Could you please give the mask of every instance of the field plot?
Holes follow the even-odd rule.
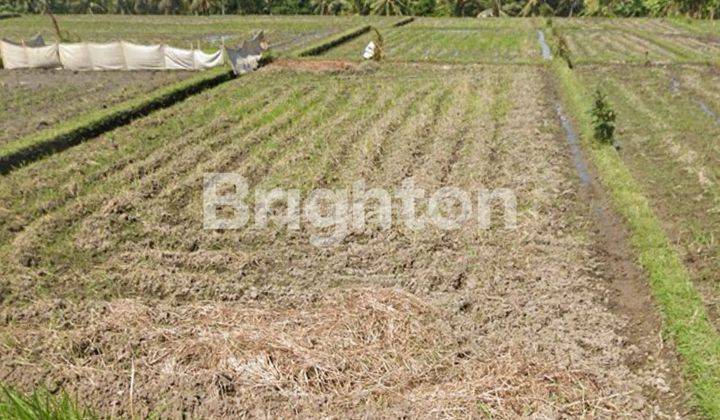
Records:
[[[305,415],[379,414],[457,416],[649,416],[656,412],[655,398],[670,398],[660,365],[642,365],[641,373],[627,364],[636,352],[621,332],[628,320],[605,307],[605,286],[613,275],[611,263],[594,240],[554,110],[545,69],[529,67],[385,65],[329,74],[307,73],[268,68],[223,85],[94,140],[12,172],[0,184],[0,295],[5,303],[0,318],[0,377],[22,388],[63,386],[106,414],[143,416],[152,411],[175,417],[179,415]],[[211,231],[202,229],[202,187],[204,171],[242,173],[253,186],[309,189],[319,187],[346,188],[361,178],[371,187],[396,188],[406,176],[430,191],[450,184],[473,192],[480,188],[513,188],[518,200],[518,228],[505,229],[499,210],[489,230],[469,227],[455,231],[412,230],[398,224],[385,231],[372,222],[331,249],[311,246],[310,237],[328,230],[270,228]],[[643,344],[658,341],[655,332]]]
[[[652,33],[681,34],[686,32],[681,25],[678,25],[676,21],[669,19],[633,18],[627,18],[617,19],[615,18],[587,17],[581,18],[552,18],[553,25],[566,30],[587,30],[591,31],[598,30],[640,30]]]
[[[4,128],[0,132],[0,143],[11,141],[47,128],[74,117],[101,108],[105,108],[132,98],[141,93],[145,93],[167,84],[180,80],[193,74],[188,72],[92,72],[78,73],[50,70],[0,70],[0,92],[3,99],[0,103],[0,125]]]
[[[61,28],[80,40],[102,42],[120,40],[142,43],[166,43],[176,47],[187,48],[192,44],[206,49],[219,48],[224,37],[226,44],[232,45],[240,42],[256,31],[264,30],[274,50],[279,51],[287,51],[319,40],[330,35],[370,22],[380,25],[385,25],[398,20],[398,17],[335,17],[313,16],[133,16],[108,15],[67,15],[58,17]],[[13,39],[29,38],[39,32],[47,40],[53,40],[57,37],[47,16],[24,16],[0,22],[0,36]]]
[[[715,70],[702,66],[677,66],[668,68],[611,68],[594,67],[582,69],[583,77],[591,84],[602,83],[611,95],[610,99],[615,106],[619,117],[618,125],[623,148],[621,154],[637,180],[641,182],[667,231],[678,245],[697,285],[704,295],[705,303],[716,325],[720,327],[720,286],[717,275],[720,270],[720,165],[720,144],[716,141],[720,136],[720,78]]]
[[[447,28],[457,29],[461,28],[474,29],[500,29],[531,30],[544,22],[537,18],[504,18],[480,19],[472,17],[464,18],[440,18],[417,17],[410,25],[413,27],[429,29],[428,28],[440,29]]]
[[[553,24],[561,29],[569,44],[573,57],[577,63],[643,63],[648,61],[658,63],[693,63],[716,62],[720,59],[720,42],[716,39],[691,32],[668,20],[650,19],[590,19],[586,21],[579,19],[554,19]]]
[[[397,28],[389,28],[381,31],[384,38],[387,59],[398,61],[414,61],[475,63],[524,63],[540,61],[540,49],[536,40],[536,34],[530,19],[519,19],[517,24],[509,25],[508,20],[500,19],[496,21],[473,19],[418,19],[411,24]],[[374,35],[370,33],[329,51],[325,57],[361,60],[363,51],[368,42],[374,39]]]
[[[324,17],[277,17],[267,16],[237,17],[128,16],[96,15],[58,16],[62,29],[70,32],[71,36],[81,40],[104,42],[119,39],[142,43],[166,43],[181,47],[200,46],[206,49],[219,48],[223,37],[229,45],[250,36],[254,31],[265,30],[274,51],[287,51],[366,22],[382,26],[395,22],[398,18]],[[55,125],[58,122],[119,103],[191,75],[187,72],[106,72],[76,73],[57,71],[0,70],[0,90],[3,94],[3,101],[0,105],[0,121],[4,128],[0,136],[0,144]],[[39,33],[49,42],[55,41],[55,33],[47,16],[24,16],[0,22],[0,36],[16,40],[30,37]]]
[[[700,34],[707,35],[716,40],[720,37],[720,25],[717,20],[696,20],[690,19],[678,18],[671,20],[673,24],[688,31]]]

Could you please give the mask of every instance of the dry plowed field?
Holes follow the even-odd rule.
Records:
[[[655,330],[639,336],[626,315],[610,305],[619,273],[594,226],[567,150],[546,69],[526,67],[512,69],[488,66],[426,67],[399,64],[328,73],[268,68],[228,83],[96,139],[12,172],[1,183],[0,292],[3,300],[0,378],[26,390],[38,385],[67,389],[101,412],[118,416],[160,414],[170,416],[305,415],[516,416],[650,416],[662,410],[658,400],[676,400]],[[384,232],[371,223],[331,248],[310,245],[311,229],[292,232],[283,229],[204,231],[201,190],[204,172],[236,172],[260,187],[344,187],[361,178],[370,186],[396,188],[405,177],[430,190],[451,185],[474,191],[480,187],[514,189],[518,203],[517,228],[505,229],[498,209],[490,229],[410,230],[399,224]]]
[[[716,24],[677,19],[420,19],[395,27],[400,18],[244,17],[135,17],[131,26],[118,16],[64,16],[73,34],[87,40],[123,39],[217,48],[222,38],[238,39],[265,28],[279,57],[259,70],[197,91],[53,149],[51,140],[30,138],[43,153],[22,153],[0,174],[0,388],[67,395],[102,418],[348,417],[469,418],[717,418],[720,414],[720,289],[718,285],[720,220],[720,72],[720,46]],[[313,225],[305,212],[297,230],[277,221],[290,207],[281,201],[266,209],[275,220],[266,226],[207,229],[208,212],[231,218],[238,209],[206,202],[209,173],[233,173],[249,183],[248,209],[263,208],[253,192],[295,189],[303,201],[322,188],[354,209],[356,187],[397,193],[409,180],[428,194],[417,201],[416,214],[434,212],[426,196],[452,187],[471,196],[470,218],[456,229],[405,225],[408,210],[394,195],[389,227],[383,229],[382,199],[367,200],[364,226],[349,218]],[[129,104],[186,77],[187,73],[20,71],[1,70],[0,146],[120,103]],[[385,39],[385,60],[361,62],[362,50],[376,35],[373,30],[335,45],[338,35],[368,24],[377,26]],[[46,16],[3,20],[0,36],[27,37],[38,31],[51,38]],[[613,142],[599,143],[590,110],[601,101],[618,116]],[[487,214],[478,208],[486,191],[512,193],[492,198]],[[217,191],[230,197],[243,187],[223,183]],[[15,393],[0,393],[0,418]],[[548,41],[555,57],[542,57],[540,39]],[[463,207],[447,204],[439,212],[455,216]],[[319,57],[301,53],[311,42]]]

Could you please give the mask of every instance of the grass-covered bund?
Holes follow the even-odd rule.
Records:
[[[664,227],[664,222],[658,218],[647,196],[647,189],[641,182],[648,179],[643,176],[639,182],[633,175],[633,168],[628,168],[622,157],[633,152],[642,154],[655,152],[652,150],[632,150],[637,147],[653,148],[661,146],[654,143],[629,144],[631,139],[624,138],[620,151],[610,144],[601,145],[594,140],[590,111],[592,107],[591,92],[597,86],[604,88],[609,85],[606,78],[591,79],[587,77],[583,79],[558,58],[550,65],[557,80],[561,97],[581,131],[584,148],[592,159],[600,180],[612,197],[615,210],[624,218],[631,231],[631,241],[639,262],[647,273],[652,290],[663,316],[663,323],[666,332],[684,361],[684,370],[692,389],[695,403],[701,413],[709,418],[720,417],[720,338],[717,328],[708,315],[708,311],[688,269],[684,264],[677,249],[677,244],[671,241]],[[619,108],[620,115],[639,111],[636,105],[631,108]],[[641,89],[637,85],[621,90],[625,94],[631,94]],[[636,115],[634,123],[650,123],[647,119]],[[675,178],[667,178],[667,172],[662,176],[665,182],[674,182]],[[644,125],[644,135],[653,130],[650,126]],[[651,170],[651,165],[636,168],[644,171]],[[647,69],[643,73],[651,73],[654,69]],[[674,202],[674,206],[681,206],[681,202]],[[686,214],[690,219],[694,215]]]

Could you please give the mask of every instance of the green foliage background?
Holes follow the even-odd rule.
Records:
[[[568,16],[584,15],[593,16],[686,16],[696,18],[714,18],[720,14],[720,0],[0,0],[0,13],[41,13],[47,7],[55,13],[165,14],[311,14],[334,15],[349,14],[370,15],[465,16],[489,15],[518,16],[532,16],[545,15]]]

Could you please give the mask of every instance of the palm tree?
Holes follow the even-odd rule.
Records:
[[[133,5],[133,12],[136,14],[143,14],[148,12],[148,7],[147,0],[134,0]]]
[[[215,11],[220,10],[221,14],[225,15],[225,0],[193,0],[190,6],[190,10],[196,13],[205,14],[210,14]]]
[[[367,15],[370,13],[370,9],[371,5],[367,0],[346,0],[346,6],[347,10],[352,14]]]
[[[210,10],[212,6],[212,1],[210,0],[193,0],[192,4],[191,2],[190,10],[194,12],[202,14],[209,13]]]
[[[115,12],[121,14],[130,14],[133,12],[134,8],[134,4],[133,0],[117,0],[115,3]]]
[[[335,15],[340,14],[344,10],[351,9],[351,5],[348,1],[344,0],[312,0],[311,5],[314,13],[322,15]]]
[[[554,9],[550,6],[546,0],[529,0],[522,9],[519,14],[520,16],[541,15],[545,15],[547,12],[552,14]]]
[[[159,13],[160,12],[166,15],[173,14],[177,11],[178,7],[177,1],[173,0],[157,0],[155,7]]]
[[[374,14],[383,15],[403,15],[407,8],[407,3],[403,0],[374,0],[371,4],[371,8]]]
[[[88,0],[82,0],[80,1],[71,3],[68,9],[75,13],[79,12],[80,13],[92,14],[96,13],[102,13],[106,12],[106,8],[99,2]]]

